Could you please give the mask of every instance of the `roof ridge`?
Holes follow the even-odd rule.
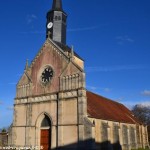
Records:
[[[61,54],[64,59],[68,61],[69,61],[69,59],[67,55],[65,54],[61,48],[61,47],[58,46],[54,41],[49,38],[47,38],[44,43],[41,47],[36,55],[31,62],[30,66],[29,67],[29,68],[33,68],[32,67],[36,61],[43,51],[43,49],[46,45],[51,43],[55,50],[56,47],[57,48]]]
[[[64,53],[66,51],[71,52],[71,47],[70,46],[66,44],[66,45],[62,43],[55,41],[53,41],[54,43],[62,49],[63,49]],[[75,56],[84,61],[84,59],[80,56],[78,54],[74,49],[74,52]]]
[[[97,93],[92,92],[88,90],[85,90],[88,92],[97,96],[105,99],[112,102],[116,103],[125,107],[123,104],[111,99],[105,97],[100,95]]]

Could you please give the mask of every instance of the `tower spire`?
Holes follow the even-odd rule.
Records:
[[[48,10],[47,16],[46,29],[46,38],[50,37],[53,41],[66,45],[66,35],[67,19],[67,14],[63,11],[62,4],[62,0],[53,0],[52,8],[49,12]],[[49,37],[49,32],[51,33]]]
[[[52,10],[57,10],[62,11],[63,10],[62,7],[62,1],[60,0],[53,0]]]

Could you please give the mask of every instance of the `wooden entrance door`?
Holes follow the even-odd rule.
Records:
[[[50,150],[50,141],[51,143],[50,134],[50,130],[48,129],[41,129],[41,139],[40,137],[41,141],[40,139],[40,144],[43,148],[43,150]]]

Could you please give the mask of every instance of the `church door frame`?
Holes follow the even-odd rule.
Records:
[[[41,144],[42,144],[41,140],[42,141],[41,137],[42,139],[42,134],[41,136],[42,132],[43,131],[47,131],[49,135],[47,136],[49,136],[47,140],[48,140],[48,148],[49,146],[48,150],[51,150],[51,148],[52,137],[51,133],[51,127],[41,127],[40,130],[40,145],[41,149],[43,147],[43,150],[44,150],[43,144],[42,146]],[[47,149],[46,148],[46,150],[47,150]]]
[[[50,139],[51,137],[50,141],[50,145],[52,149],[53,138],[52,137],[53,127],[53,123],[51,117],[46,113],[41,113],[38,117],[36,121],[35,137],[35,145],[39,147],[40,150],[41,142],[41,129],[49,129],[50,131]],[[48,127],[41,127],[41,123],[45,116],[47,116],[49,119],[51,123],[52,124]]]

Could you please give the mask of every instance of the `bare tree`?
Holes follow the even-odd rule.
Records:
[[[138,104],[134,106],[132,110],[132,111],[136,118],[137,117],[143,124],[147,125],[150,125],[150,106],[140,105],[142,104]]]
[[[135,117],[139,119],[139,121],[140,121],[145,125],[147,125],[148,129],[148,133],[149,143],[150,141],[150,106],[140,105],[142,104],[138,104],[134,106],[132,110],[133,113]]]

